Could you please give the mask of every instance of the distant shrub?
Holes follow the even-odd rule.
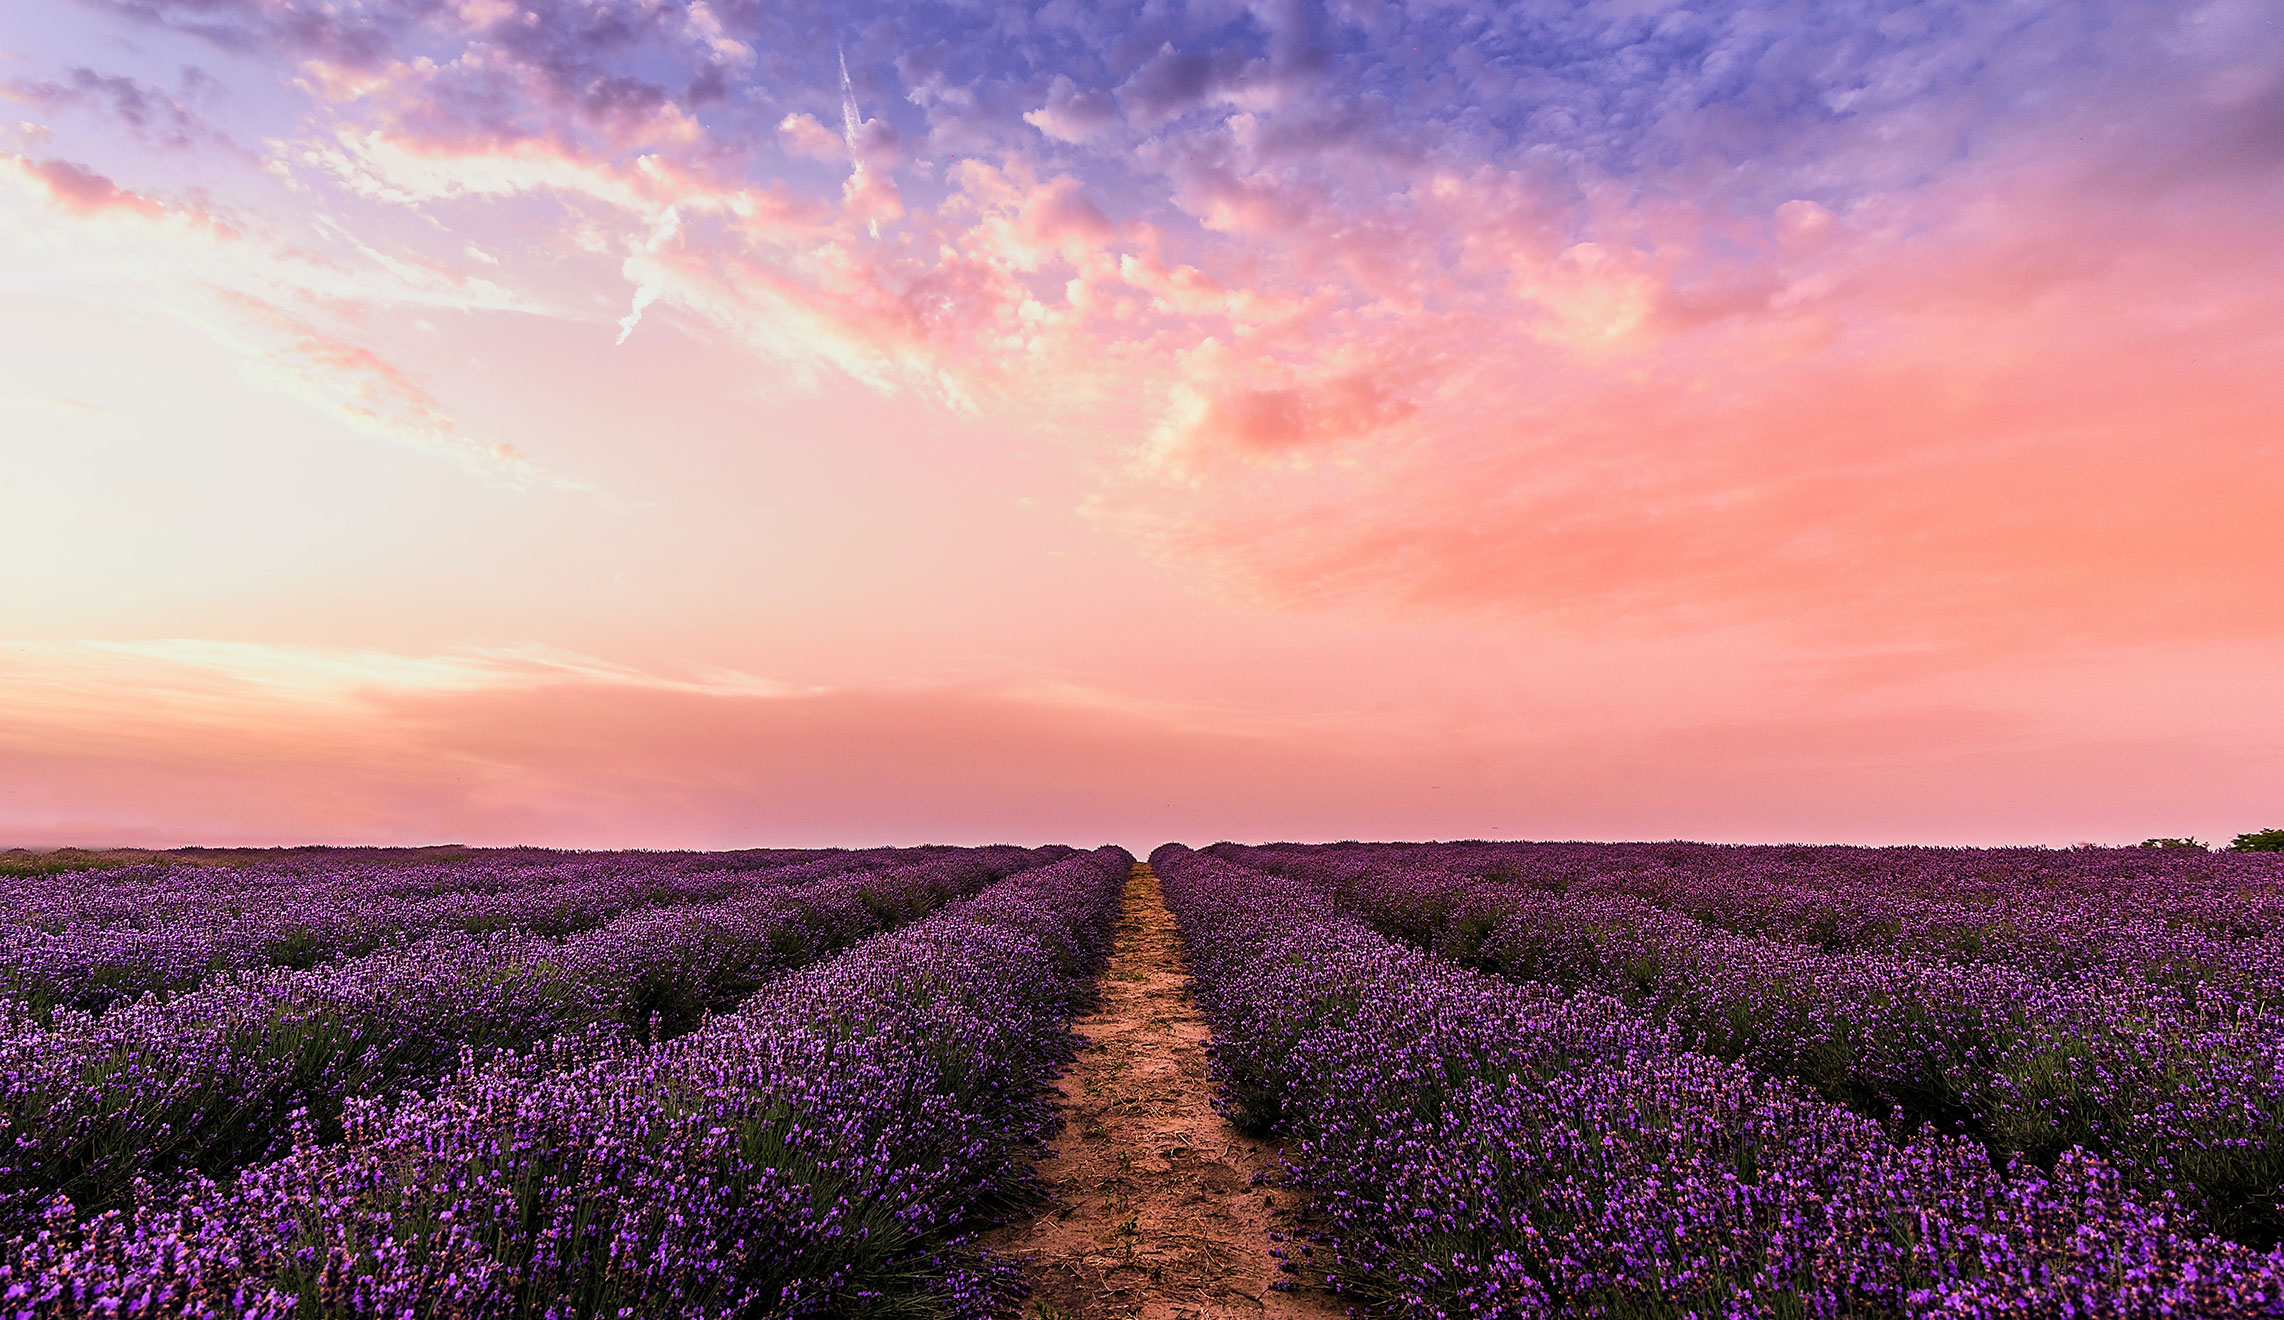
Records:
[[[2206,851],[2208,846],[2202,841],[2189,837],[2176,838],[2160,837],[2143,840],[2138,846],[2145,849]]]
[[[139,864],[170,864],[178,860],[161,854],[65,848],[42,852],[14,848],[0,854],[0,878],[31,878],[82,871],[111,870]]]
[[[2284,852],[2284,828],[2274,828],[2238,834],[2230,844],[2231,851],[2248,852]]]

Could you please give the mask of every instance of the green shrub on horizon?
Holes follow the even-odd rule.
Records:
[[[2145,840],[2137,846],[2146,849],[2169,850],[2184,850],[2207,851],[2207,844],[2192,837],[2173,838],[2169,837],[2158,837]]]
[[[2284,828],[2273,828],[2239,834],[2231,841],[2230,850],[2241,852],[2284,852]]]
[[[135,851],[65,848],[43,851],[12,849],[0,853],[0,878],[33,878],[74,872],[122,869],[129,866],[178,864],[180,860],[157,853]]]

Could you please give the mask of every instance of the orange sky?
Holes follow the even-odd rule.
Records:
[[[2053,12],[1963,3],[1228,4],[950,8],[477,0],[31,0],[0,17],[0,843],[540,842],[599,846],[1468,836],[2060,843],[2235,833],[2284,821],[2284,154],[2284,20],[2255,0],[2179,5],[2102,0]]]

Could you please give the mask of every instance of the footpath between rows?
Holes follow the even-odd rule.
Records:
[[[1126,890],[1114,949],[1102,976],[1100,1004],[1075,1026],[1087,1043],[1059,1084],[1066,1127],[1057,1141],[1057,1154],[1039,1165],[1051,1199],[1040,1215],[996,1233],[991,1245],[1025,1259],[1033,1288],[1024,1315],[1032,1320],[1203,1320],[1228,1316],[1307,1320],[1347,1314],[1334,1295],[1304,1282],[1292,1293],[1270,1290],[1280,1275],[1268,1233],[1286,1220],[1293,1193],[1253,1181],[1278,1163],[1275,1149],[1239,1134],[1212,1108],[1206,1049],[1209,1033],[1190,996],[1190,980],[1172,918],[1148,864],[1136,863]]]

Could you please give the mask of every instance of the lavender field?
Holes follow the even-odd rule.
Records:
[[[351,859],[223,871],[183,866],[25,881],[10,932],[0,1168],[0,1293],[11,1316],[608,1316],[985,1312],[1011,1309],[1014,1281],[967,1240],[1021,1194],[1028,1153],[1051,1123],[1040,1081],[1069,1054],[1068,1020],[1099,957],[1130,859],[1122,850],[920,849],[709,856],[513,853],[414,867]]]
[[[1239,1124],[1282,1135],[1321,1221],[1321,1239],[1296,1255],[1362,1305],[1404,1315],[1813,1316],[2204,1316],[2284,1314],[2278,1194],[2284,1183],[2284,857],[2130,850],[2006,851],[1614,845],[1465,844],[1162,848],[1152,858],[1188,936],[1227,1107]]]
[[[1121,848],[1016,847],[660,853],[314,851],[8,877],[0,968],[0,1315],[202,1317],[1066,1316],[1037,1294],[1041,1265],[992,1234],[1085,1207],[1036,1173],[1054,1148],[1108,1140],[1054,1085],[1090,1040],[1073,1030],[1139,918],[1171,912],[1175,968],[1209,1031],[1196,1081],[1230,1125],[1276,1150],[1256,1184],[1291,1194],[1257,1252],[1267,1315],[1715,1317],[2244,1316],[2284,1314],[2284,856],[2137,849],[2076,851],[1465,843],[1161,847],[1143,867]],[[1150,1290],[1166,1271],[1132,1214],[1080,1315],[1221,1314]],[[1185,1131],[1163,1169],[1171,1224],[1256,1193],[1206,1186]],[[1162,1100],[1115,1056],[1089,1065],[1090,1115]],[[1168,1150],[1103,1150],[1107,1178],[1130,1178]]]

